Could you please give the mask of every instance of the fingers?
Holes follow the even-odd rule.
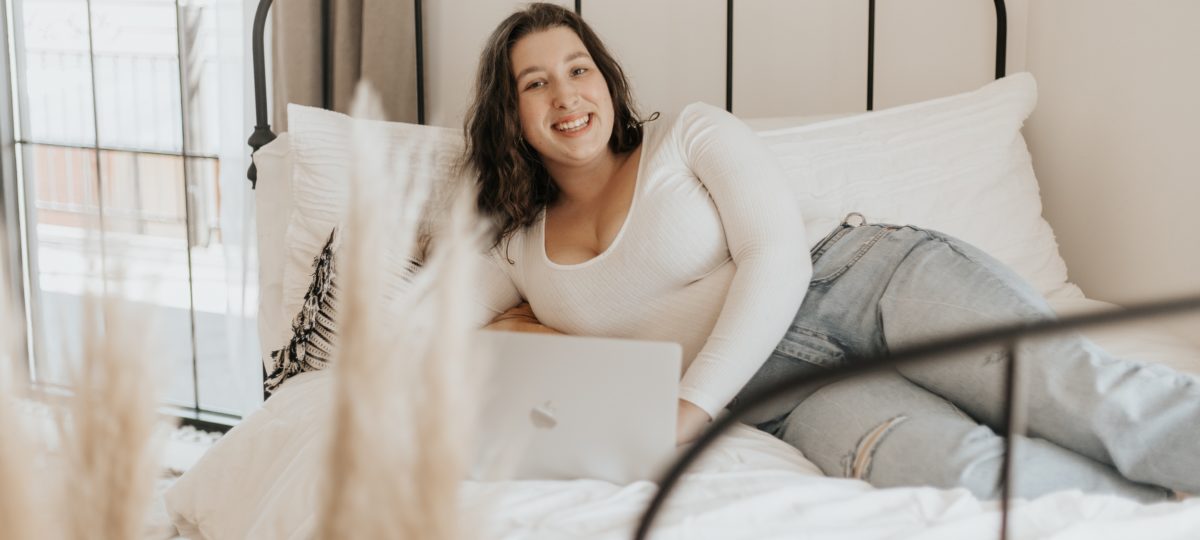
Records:
[[[677,424],[677,445],[686,444],[696,439],[707,427],[712,418],[703,409],[688,401],[681,399],[678,401]]]
[[[532,318],[535,318],[532,308],[528,302],[523,302],[505,312],[511,314],[525,316]]]

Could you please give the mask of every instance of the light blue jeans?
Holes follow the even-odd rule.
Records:
[[[806,299],[775,351],[738,397],[758,390],[782,377],[841,365],[847,358],[881,354],[893,348],[1002,324],[1054,317],[1040,295],[1001,263],[968,244],[939,233],[912,227],[843,224],[813,250],[814,274]],[[1022,360],[1022,390],[1027,407],[1028,436],[1016,440],[1014,494],[1027,498],[1062,489],[1117,494],[1148,502],[1169,498],[1171,488],[1191,493],[1200,492],[1200,386],[1192,378],[1162,367],[1114,358],[1078,334],[1023,341],[1017,353]],[[983,499],[1000,496],[1003,437],[996,434],[1005,413],[1004,380],[1008,356],[1001,347],[986,348],[802,389],[748,415],[747,420],[798,448],[827,474],[864,479],[879,487],[927,485],[966,488]]]

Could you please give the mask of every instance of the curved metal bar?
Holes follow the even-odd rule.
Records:
[[[276,138],[270,127],[267,114],[265,68],[264,39],[266,20],[273,0],[260,0],[256,11],[252,33],[252,54],[256,118],[256,125],[254,131],[247,141],[252,150],[251,155],[264,145],[269,143]],[[253,190],[256,186],[256,168],[252,160],[247,175]]]
[[[1006,72],[1007,13],[1005,0],[994,0],[996,19],[995,78],[999,79],[1004,77]],[[868,31],[867,87],[867,111],[873,111],[874,84],[876,0],[869,0]]]
[[[748,411],[784,395],[795,388],[814,382],[828,381],[850,375],[857,375],[992,343],[1008,343],[1018,338],[1022,339],[1059,333],[1066,331],[1139,319],[1200,310],[1200,294],[1178,299],[1140,304],[1124,309],[1118,309],[1033,323],[1009,325],[960,335],[876,357],[848,358],[844,366],[819,373],[788,377],[779,381],[760,392],[743,398],[742,406],[714,420],[712,424],[686,452],[675,461],[658,483],[659,489],[647,507],[637,527],[634,538],[640,540],[646,537],[664,503],[685,472],[716,440]],[[1013,418],[1013,401],[1007,403],[1007,418]],[[1015,372],[1010,371],[1005,378],[1010,385]]]

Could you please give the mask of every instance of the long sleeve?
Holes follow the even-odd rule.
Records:
[[[483,307],[476,312],[480,318],[476,320],[474,326],[480,328],[487,324],[497,316],[520,302],[521,296],[518,289],[507,272],[500,266],[501,262],[492,254],[480,254],[480,260],[477,265],[478,273],[478,303]]]
[[[715,326],[695,359],[682,379],[680,397],[697,405],[714,417],[755,373],[784,334],[805,295],[812,272],[802,220],[796,202],[773,155],[744,123],[722,110],[703,104],[692,104],[681,114],[685,129],[680,140],[685,161],[709,193],[718,210],[732,260],[737,267]]]

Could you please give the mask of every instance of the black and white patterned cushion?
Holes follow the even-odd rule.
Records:
[[[336,228],[330,235],[324,246],[313,262],[313,274],[301,308],[292,321],[292,337],[284,348],[270,352],[274,367],[264,380],[264,389],[269,396],[287,379],[300,373],[322,369],[329,365],[334,349],[336,337],[336,295],[335,240],[337,233]]]
[[[333,229],[322,249],[314,259],[312,275],[300,309],[291,322],[292,336],[285,347],[270,353],[274,368],[265,376],[264,389],[268,396],[288,379],[300,373],[324,369],[332,362],[337,342],[336,329],[338,288],[336,282],[336,253],[340,235],[339,230]],[[409,257],[399,269],[398,277],[405,283],[410,283],[413,276],[422,266],[420,259]]]

